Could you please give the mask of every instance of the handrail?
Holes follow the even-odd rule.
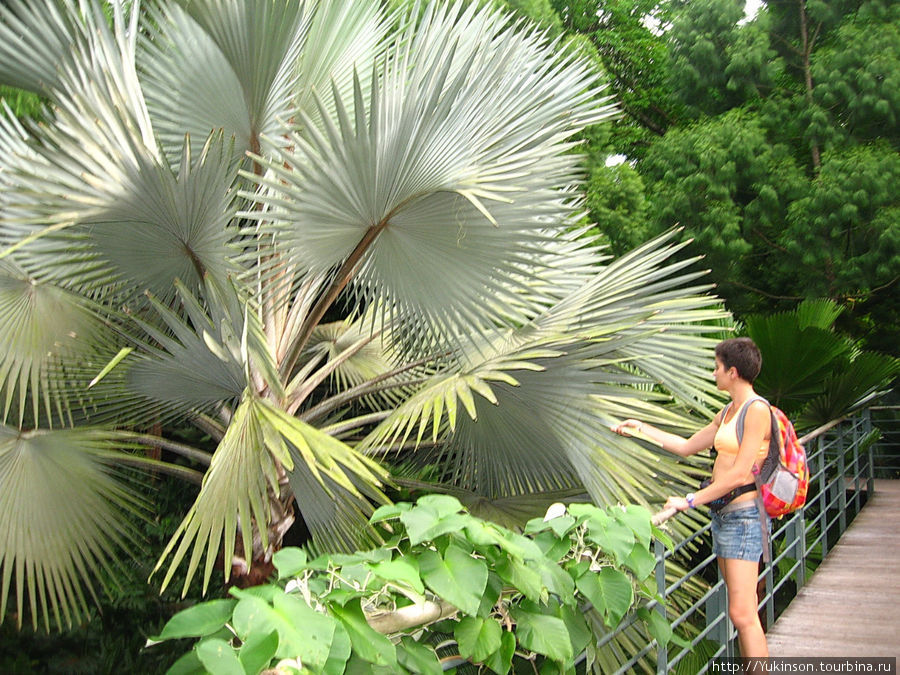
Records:
[[[801,445],[805,445],[810,441],[822,435],[829,430],[840,424],[848,419],[847,415],[830,421],[798,439],[798,441]]]

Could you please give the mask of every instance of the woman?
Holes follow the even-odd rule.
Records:
[[[712,529],[714,550],[728,590],[730,617],[737,631],[741,655],[745,657],[768,657],[767,642],[758,616],[757,601],[758,563],[762,554],[763,536],[752,469],[754,464],[761,465],[768,452],[771,429],[770,408],[755,392],[753,383],[761,368],[761,356],[758,348],[748,337],[724,340],[716,346],[714,376],[717,388],[728,393],[732,401],[710,424],[686,439],[637,420],[629,419],[612,428],[617,434],[629,436],[638,431],[672,453],[687,457],[713,445],[717,451],[711,481],[707,486],[683,497],[671,496],[664,506],[681,511],[710,503],[721,498],[732,497],[725,506],[713,512]],[[740,410],[747,406],[742,442],[738,443],[735,423]],[[764,522],[771,527],[766,516]]]

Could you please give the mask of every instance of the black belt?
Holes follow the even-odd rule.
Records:
[[[753,491],[757,489],[755,483],[749,483],[732,490],[724,495],[711,501],[707,505],[712,511],[717,511],[729,503],[737,497],[743,494]]]

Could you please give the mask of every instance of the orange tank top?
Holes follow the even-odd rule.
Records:
[[[724,422],[724,416],[715,435],[714,442],[714,446],[717,452],[725,454],[737,455],[739,450],[739,443],[737,437],[736,422],[741,410],[737,410],[728,422]],[[754,463],[760,466],[765,459],[769,450],[769,440],[764,438],[761,445]],[[742,408],[755,400],[760,399],[753,399],[745,402],[742,406]]]

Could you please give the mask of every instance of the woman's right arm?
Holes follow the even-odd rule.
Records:
[[[713,446],[715,435],[719,425],[719,413],[713,421],[695,433],[688,439],[662,430],[650,424],[633,419],[627,419],[617,425],[611,427],[611,430],[620,435],[631,436],[636,432],[640,433],[655,442],[660,444],[663,449],[683,457],[690,456]]]

